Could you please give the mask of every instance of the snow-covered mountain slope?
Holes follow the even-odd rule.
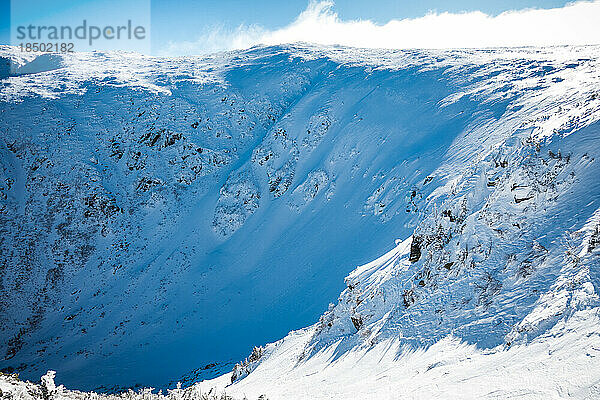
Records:
[[[385,340],[369,348],[358,349],[341,354],[332,346],[301,362],[297,358],[312,333],[310,329],[295,332],[277,344],[272,353],[246,378],[230,385],[230,374],[183,389],[173,389],[162,393],[148,389],[108,396],[95,393],[71,391],[55,384],[53,370],[42,377],[40,385],[19,381],[13,376],[0,375],[0,392],[22,400],[67,399],[89,399],[174,400],[197,399],[203,400],[266,399],[403,399],[411,400],[452,399],[507,399],[512,398],[545,400],[552,399],[579,399],[596,400],[600,395],[600,372],[597,359],[600,349],[598,341],[598,313],[593,310],[580,310],[573,315],[527,345],[515,345],[506,349],[482,350],[451,337],[443,339],[426,349],[406,347],[397,339]]]
[[[401,339],[387,339],[369,347],[340,353],[334,344],[304,360],[299,360],[298,356],[304,349],[313,332],[309,330],[296,332],[277,343],[264,361],[246,378],[230,385],[230,374],[189,387],[187,393],[226,393],[234,398],[257,399],[262,395],[269,399],[405,399],[409,400],[452,399],[476,400],[481,399],[579,399],[594,400],[600,397],[600,372],[597,359],[600,354],[598,327],[599,322],[597,309],[576,312],[566,323],[561,323],[527,345],[515,345],[507,349],[482,350],[452,337],[444,338],[428,348],[406,347]]]
[[[189,381],[225,373],[254,346],[281,338],[289,331],[313,323],[343,288],[343,279],[354,267],[390,252],[351,273],[337,305],[331,305],[317,324],[254,353],[248,362],[234,368],[235,387],[242,388],[270,367],[284,372],[285,356],[309,375],[331,360],[390,344],[389,362],[402,346],[460,348],[463,354],[480,354],[478,349],[509,348],[517,358],[529,354],[525,344],[569,324],[569,316],[584,312],[589,341],[597,340],[599,210],[600,94],[599,47],[454,51],[389,51],[282,45],[196,58],[161,59],[125,54],[75,54],[52,60],[52,70],[37,72],[50,61],[18,61],[24,74],[3,79],[0,95],[2,171],[0,221],[1,368],[18,370],[24,378],[36,379],[50,368],[58,370],[58,381],[79,389],[166,385],[185,375]],[[16,59],[14,50],[4,48],[3,57]],[[578,365],[597,364],[592,354]]]

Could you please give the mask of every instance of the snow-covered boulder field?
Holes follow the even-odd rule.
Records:
[[[20,382],[12,375],[0,375],[0,389],[20,396],[46,399],[50,384],[54,397],[77,398],[96,396],[62,388],[110,392],[148,387],[173,388],[179,380],[187,388],[165,393],[172,397],[303,399],[600,398],[600,46],[479,50],[401,51],[296,45],[263,47],[202,57],[158,58],[125,53],[84,53],[23,60],[14,48],[0,47],[0,55],[16,72],[0,79],[0,370],[34,381],[44,374],[41,385]],[[151,396],[147,390],[127,396]]]

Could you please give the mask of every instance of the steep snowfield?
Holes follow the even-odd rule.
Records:
[[[404,348],[398,340],[384,341],[371,348],[337,354],[334,347],[325,349],[306,361],[298,362],[297,356],[303,349],[312,330],[296,331],[278,344],[271,355],[248,377],[236,384],[230,385],[230,375],[196,384],[186,389],[150,394],[148,389],[114,396],[101,397],[96,394],[73,392],[57,386],[49,379],[53,374],[43,377],[41,386],[20,382],[13,377],[0,375],[0,390],[23,400],[42,400],[47,392],[55,399],[117,399],[164,400],[195,399],[218,400],[249,399],[424,399],[507,399],[514,398],[546,400],[551,399],[597,399],[600,395],[600,371],[597,359],[600,355],[597,311],[577,311],[565,324],[560,324],[528,345],[518,345],[506,350],[479,350],[452,337],[441,340],[427,349]]]
[[[297,332],[287,337],[251,375],[233,385],[229,385],[229,375],[196,385],[189,389],[189,393],[226,393],[236,398],[255,399],[264,394],[268,399],[489,399],[505,399],[516,398],[545,400],[552,399],[597,399],[600,395],[600,373],[598,367],[600,353],[597,310],[593,312],[580,312],[569,319],[567,324],[559,326],[526,346],[517,346],[508,350],[479,350],[452,337],[442,339],[427,349],[403,347],[401,340],[386,340],[369,348],[340,353],[332,345],[305,361],[298,361],[298,355],[306,347],[308,332]]]
[[[200,383],[189,389],[203,393],[227,393],[235,397],[254,398],[265,395],[270,399],[300,398],[305,399],[504,399],[511,398],[542,399],[597,399],[600,394],[600,311],[597,293],[590,281],[590,269],[598,270],[598,252],[589,251],[590,243],[598,243],[598,224],[600,220],[597,215],[588,226],[578,233],[582,242],[573,248],[579,264],[578,272],[570,265],[563,266],[558,279],[539,300],[531,312],[505,336],[505,343],[493,348],[482,348],[478,342],[491,340],[483,334],[465,339],[463,333],[473,328],[460,326],[447,336],[428,345],[415,345],[415,337],[407,337],[403,331],[385,329],[398,311],[398,299],[373,307],[366,307],[361,310],[384,314],[361,327],[355,334],[339,335],[336,340],[324,340],[323,335],[337,320],[340,325],[352,319],[356,312],[345,309],[344,301],[349,291],[344,292],[339,304],[312,327],[290,333],[286,338],[255,351],[256,360],[238,365],[232,374]],[[372,298],[390,293],[389,286],[381,285],[385,278],[408,267],[409,247],[406,240],[380,259],[356,270],[349,277],[350,285],[358,284],[359,279],[378,283],[362,294]],[[423,325],[414,314],[411,323],[416,326]],[[515,335],[531,335],[529,340],[525,337],[515,343]],[[425,337],[429,331],[420,331]],[[348,340],[354,343],[348,348]]]
[[[280,45],[198,58],[160,59],[120,53],[67,55],[51,62],[57,69],[4,78],[0,95],[1,162],[0,321],[0,366],[34,380],[50,369],[58,370],[57,380],[71,388],[104,390],[134,385],[163,387],[182,378],[187,382],[226,373],[253,348],[320,319],[318,323],[256,351],[233,371],[235,383],[226,392],[273,398],[396,397],[397,392],[419,399],[465,392],[474,398],[515,395],[593,397],[599,369],[598,301],[600,166],[600,48],[594,46],[466,51],[394,51]],[[226,385],[231,375],[201,385]],[[15,59],[14,50],[3,48],[1,56]],[[385,253],[374,262],[352,269]]]

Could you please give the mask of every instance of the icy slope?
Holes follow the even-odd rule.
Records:
[[[159,59],[126,54],[74,54],[57,61],[59,69],[3,79],[0,95],[2,183],[0,217],[1,367],[18,370],[24,378],[36,379],[50,368],[58,370],[58,382],[82,389],[139,385],[160,387],[187,374],[191,381],[227,371],[255,345],[276,340],[292,329],[312,324],[343,288],[343,279],[353,268],[385,252],[395,238],[408,238],[391,253],[351,274],[341,298],[310,331],[303,357],[310,357],[337,342],[340,353],[398,338],[417,347],[432,344],[450,334],[484,348],[519,342],[544,333],[576,303],[585,308],[594,303],[598,282],[593,249],[584,263],[563,257],[575,233],[589,223],[598,207],[598,120],[600,116],[600,77],[597,47],[474,51],[385,51],[295,46],[260,48],[202,58]],[[3,57],[17,57],[10,49],[3,49]]]
[[[299,330],[277,345],[269,356],[249,377],[230,385],[229,375],[192,386],[187,393],[220,393],[225,392],[235,398],[255,399],[262,395],[269,399],[405,399],[409,400],[452,399],[495,399],[500,400],[514,398],[533,400],[564,399],[597,399],[600,394],[600,372],[597,359],[600,355],[598,328],[598,311],[580,311],[564,323],[526,345],[516,345],[508,349],[482,350],[451,337],[440,340],[428,348],[405,347],[399,339],[384,340],[369,348],[363,348],[339,354],[335,346],[327,347],[310,358],[299,362],[297,357],[306,344],[306,339],[312,332]]]
[[[109,396],[71,391],[53,383],[52,372],[43,376],[41,385],[21,382],[13,377],[0,374],[0,391],[24,400],[45,399],[45,394],[50,394],[55,399],[121,399],[160,400],[199,399],[203,400],[266,399],[405,399],[409,400],[452,399],[505,399],[512,398],[544,400],[553,399],[597,399],[600,394],[600,371],[596,359],[600,352],[597,327],[600,321],[594,311],[578,311],[566,324],[558,326],[526,346],[517,345],[503,351],[482,351],[452,338],[443,339],[427,349],[404,348],[397,340],[384,341],[371,348],[348,352],[336,358],[334,348],[323,350],[306,362],[298,363],[296,357],[310,335],[308,331],[296,332],[278,345],[274,353],[246,379],[228,387],[229,375],[186,388],[151,394],[149,389]],[[58,372],[56,379],[61,380]]]

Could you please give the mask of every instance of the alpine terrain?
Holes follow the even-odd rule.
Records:
[[[16,47],[0,47],[0,350],[0,391],[21,398],[110,398],[75,390],[115,393],[132,387],[131,398],[163,398],[145,387],[169,389],[168,398],[362,399],[503,398],[600,399],[600,46],[458,50],[383,50],[297,45],[263,47],[196,57],[161,58],[121,52],[24,55]]]

